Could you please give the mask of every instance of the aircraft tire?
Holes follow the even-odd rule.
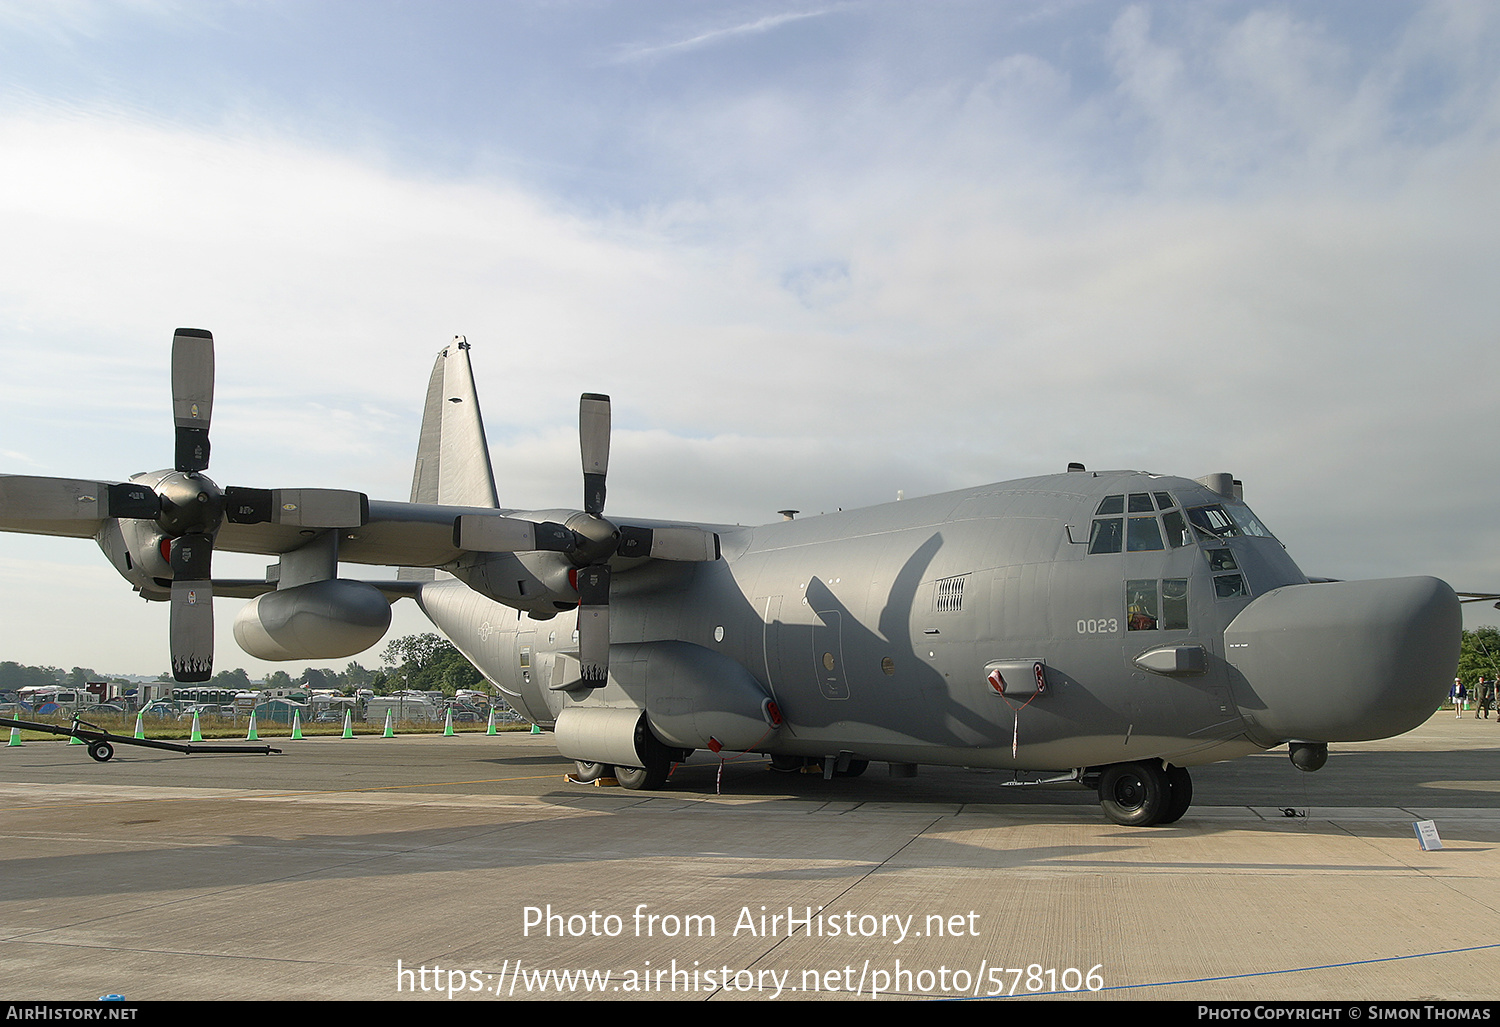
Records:
[[[633,790],[657,790],[664,784],[671,769],[670,763],[650,768],[635,768],[620,766],[615,766],[615,776],[621,786]]]
[[[1166,769],[1170,795],[1167,811],[1158,823],[1163,824],[1176,823],[1185,814],[1191,803],[1192,795],[1192,784],[1190,774],[1186,768],[1170,765]]]
[[[1112,764],[1104,768],[1099,781],[1098,790],[1101,806],[1106,816],[1115,823],[1123,826],[1146,827],[1160,823],[1167,814],[1171,803],[1171,791],[1167,773],[1158,760]]]
[[[88,752],[91,758],[101,763],[108,762],[112,757],[114,753],[113,747],[109,742],[100,740],[88,745]]]
[[[576,771],[575,775],[578,781],[588,783],[610,776],[613,769],[609,764],[579,760],[575,761]]]
[[[773,755],[770,759],[769,768],[773,772],[789,774],[800,773],[807,761],[804,757],[794,756]]]

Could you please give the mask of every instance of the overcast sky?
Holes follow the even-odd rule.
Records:
[[[174,327],[207,327],[218,341],[211,475],[222,485],[341,487],[406,499],[427,373],[437,350],[456,334],[468,336],[504,506],[578,506],[577,394],[614,396],[611,513],[758,524],[788,506],[812,513],[1058,470],[1071,461],[1194,476],[1227,469],[1245,482],[1247,500],[1310,575],[1353,578],[1435,573],[1461,590],[1500,589],[1496,394],[1500,362],[1500,7],[1490,2],[1169,3],[604,0],[509,2],[0,0],[0,472],[117,479],[172,463],[168,360]],[[153,674],[167,667],[166,606],[138,601],[90,542],[0,534],[0,660]],[[236,601],[218,601],[219,667],[265,671],[228,639]],[[258,575],[265,560],[219,556],[217,574]],[[401,602],[395,631],[426,629],[412,603]],[[1467,625],[1500,621],[1487,603]]]

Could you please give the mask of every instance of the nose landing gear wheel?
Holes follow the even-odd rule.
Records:
[[[1101,806],[1106,816],[1115,823],[1124,826],[1150,826],[1163,822],[1169,811],[1172,796],[1167,772],[1158,761],[1144,761],[1109,765],[1103,770],[1099,781],[1098,790]]]
[[[1192,782],[1187,768],[1169,765],[1166,770],[1170,793],[1170,799],[1166,813],[1158,823],[1163,824],[1175,823],[1185,814],[1191,803],[1192,795]]]

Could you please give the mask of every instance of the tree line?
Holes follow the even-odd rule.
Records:
[[[346,691],[367,688],[381,694],[408,689],[454,694],[458,689],[486,690],[485,677],[447,640],[434,633],[403,636],[390,642],[381,652],[382,667],[371,670],[351,660],[342,671],[308,667],[295,679],[288,671],[276,670],[267,675],[261,687],[287,689],[301,688]],[[0,689],[14,691],[23,688],[57,684],[81,688],[86,682],[120,680],[117,676],[102,674],[91,668],[74,667],[70,671],[48,666],[29,666],[9,661],[0,663]],[[244,668],[217,672],[207,684],[214,687],[249,690],[255,687]],[[170,672],[162,672],[157,680],[170,680]]]

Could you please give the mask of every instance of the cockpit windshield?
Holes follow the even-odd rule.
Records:
[[[1170,493],[1162,491],[1111,495],[1104,498],[1096,509],[1090,532],[1088,553],[1095,554],[1175,549],[1201,541],[1219,540],[1240,536],[1274,538],[1246,505],[1230,500],[1184,509]]]
[[[1243,536],[1274,538],[1247,506],[1233,502],[1224,502],[1188,509],[1188,518],[1195,528],[1216,538]]]

